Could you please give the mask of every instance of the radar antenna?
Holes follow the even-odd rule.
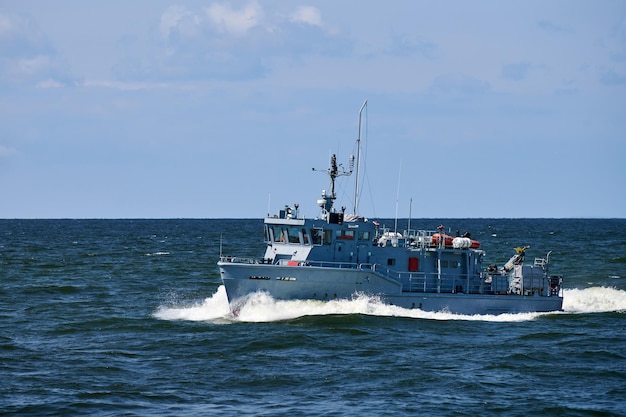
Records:
[[[314,171],[327,173],[330,179],[330,193],[326,193],[326,189],[322,191],[322,198],[318,200],[318,204],[322,209],[323,217],[326,218],[328,213],[332,210],[333,202],[336,198],[335,187],[335,181],[338,176],[349,176],[352,174],[354,165],[354,156],[351,154],[349,165],[349,171],[344,170],[341,164],[337,164],[337,159],[335,154],[332,154],[330,160],[330,165],[329,169],[324,170],[313,168]]]

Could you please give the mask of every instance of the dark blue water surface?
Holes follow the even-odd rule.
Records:
[[[542,256],[552,249],[552,272],[565,274],[564,311],[559,313],[491,316],[457,316],[400,309],[366,298],[325,303],[309,301],[277,302],[259,294],[234,317],[229,312],[216,264],[220,253],[247,256],[263,255],[262,220],[0,220],[0,413],[28,415],[260,415],[283,416],[307,415],[566,416],[626,416],[626,220],[534,219],[413,219],[410,227],[432,229],[442,223],[453,230],[470,231],[487,252],[487,262],[503,264],[516,246],[531,245],[527,257]]]

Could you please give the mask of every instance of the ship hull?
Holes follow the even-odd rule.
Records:
[[[562,298],[557,296],[547,297],[543,296],[504,294],[477,294],[407,291],[402,291],[402,283],[368,270],[299,266],[287,266],[220,262],[219,267],[230,304],[235,305],[246,296],[258,292],[267,292],[276,300],[315,300],[352,299],[355,295],[364,294],[379,297],[382,302],[409,309],[417,309],[436,312],[441,311],[468,315],[558,311],[562,309]]]

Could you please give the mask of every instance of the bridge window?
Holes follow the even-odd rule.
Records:
[[[331,245],[332,243],[332,230],[325,230],[324,233],[324,244],[327,245]]]
[[[289,243],[293,243],[298,244],[300,243],[300,238],[299,231],[298,229],[294,227],[290,227],[289,229],[288,227],[288,235]]]
[[[279,243],[286,243],[287,241],[287,232],[283,227],[279,226],[272,226],[271,228],[273,237],[273,241]]]
[[[332,237],[333,235],[332,230],[325,230],[322,228],[313,228],[309,231],[311,232],[311,237],[313,245],[328,245],[332,244]],[[304,229],[303,232],[304,235]],[[306,237],[305,240],[306,242]]]
[[[302,236],[304,240],[304,244],[307,245],[309,245],[309,237],[306,231],[307,230],[303,228],[301,231],[302,232]]]
[[[315,245],[321,245],[323,240],[324,230],[320,228],[312,228],[311,231],[312,243]]]
[[[388,258],[387,263],[388,266],[394,266],[396,262],[396,260],[392,258]]]
[[[348,240],[354,239],[354,231],[352,230],[337,230],[336,233],[336,237],[337,239]]]
[[[360,231],[358,234],[358,240],[363,241],[369,241],[370,239],[370,232],[368,231]]]

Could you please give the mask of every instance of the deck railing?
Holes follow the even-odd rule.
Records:
[[[429,273],[421,272],[399,272],[380,264],[318,261],[295,261],[287,259],[281,259],[274,261],[267,259],[259,259],[222,256],[219,261],[244,264],[272,264],[286,266],[305,266],[323,268],[339,268],[369,271],[401,283],[405,292],[441,293],[494,294],[512,294],[528,296],[561,296],[562,276],[549,276],[542,272],[533,273],[518,278],[498,273],[487,275],[450,274],[433,272]],[[491,282],[485,282],[485,278],[490,278]]]

